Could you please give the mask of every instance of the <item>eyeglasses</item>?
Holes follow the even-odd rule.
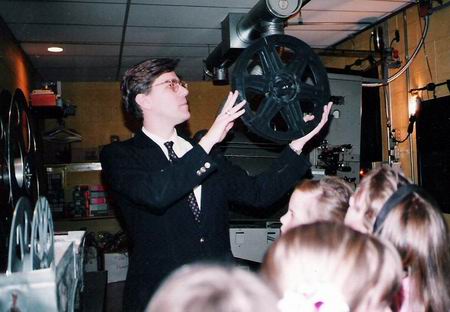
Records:
[[[175,79],[171,79],[151,86],[152,87],[160,86],[161,85],[168,84],[169,88],[172,89],[173,92],[177,92],[178,91],[180,86],[181,86],[186,89],[188,88],[188,84],[184,81],[179,80]]]

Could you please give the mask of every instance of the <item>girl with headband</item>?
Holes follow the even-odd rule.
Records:
[[[346,224],[360,231],[367,233],[372,233],[393,243],[402,257],[404,276],[402,283],[402,290],[398,297],[397,304],[401,312],[450,311],[450,241],[446,222],[434,200],[420,187],[410,183],[402,174],[388,166],[383,166],[371,171],[362,181],[350,201],[350,205],[345,220]]]

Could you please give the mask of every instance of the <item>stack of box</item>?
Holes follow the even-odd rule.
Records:
[[[56,172],[47,172],[47,188],[48,186],[47,198],[54,218],[59,218],[64,217],[64,193],[62,177],[62,173]]]
[[[107,198],[107,193],[103,185],[90,185],[89,190],[87,194],[87,201],[89,204],[89,216],[103,215],[107,215],[109,212]]]
[[[91,216],[108,215],[110,211],[109,210],[108,200],[107,197],[107,193],[103,185],[79,185],[74,188],[73,194],[73,212],[72,212],[74,216]]]

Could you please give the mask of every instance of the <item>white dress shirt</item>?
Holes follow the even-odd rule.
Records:
[[[150,132],[143,127],[142,128],[142,132],[146,135],[151,139],[158,145],[165,155],[167,159],[171,159],[169,157],[168,151],[164,144],[165,142],[172,141],[174,142],[173,147],[175,154],[180,158],[187,152],[192,149],[192,145],[187,141],[181,137],[177,135],[176,129],[169,139],[164,139],[160,137],[155,134]],[[197,185],[199,186],[194,187],[193,191],[199,207],[201,210],[201,185]]]

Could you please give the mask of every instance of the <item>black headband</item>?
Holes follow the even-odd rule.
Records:
[[[424,194],[424,190],[418,186],[414,184],[408,184],[403,186],[402,186],[395,191],[388,199],[384,204],[381,209],[376,218],[373,228],[373,233],[376,233],[384,222],[386,218],[390,211],[398,205],[411,194],[414,193],[423,194],[427,199],[428,195]]]

